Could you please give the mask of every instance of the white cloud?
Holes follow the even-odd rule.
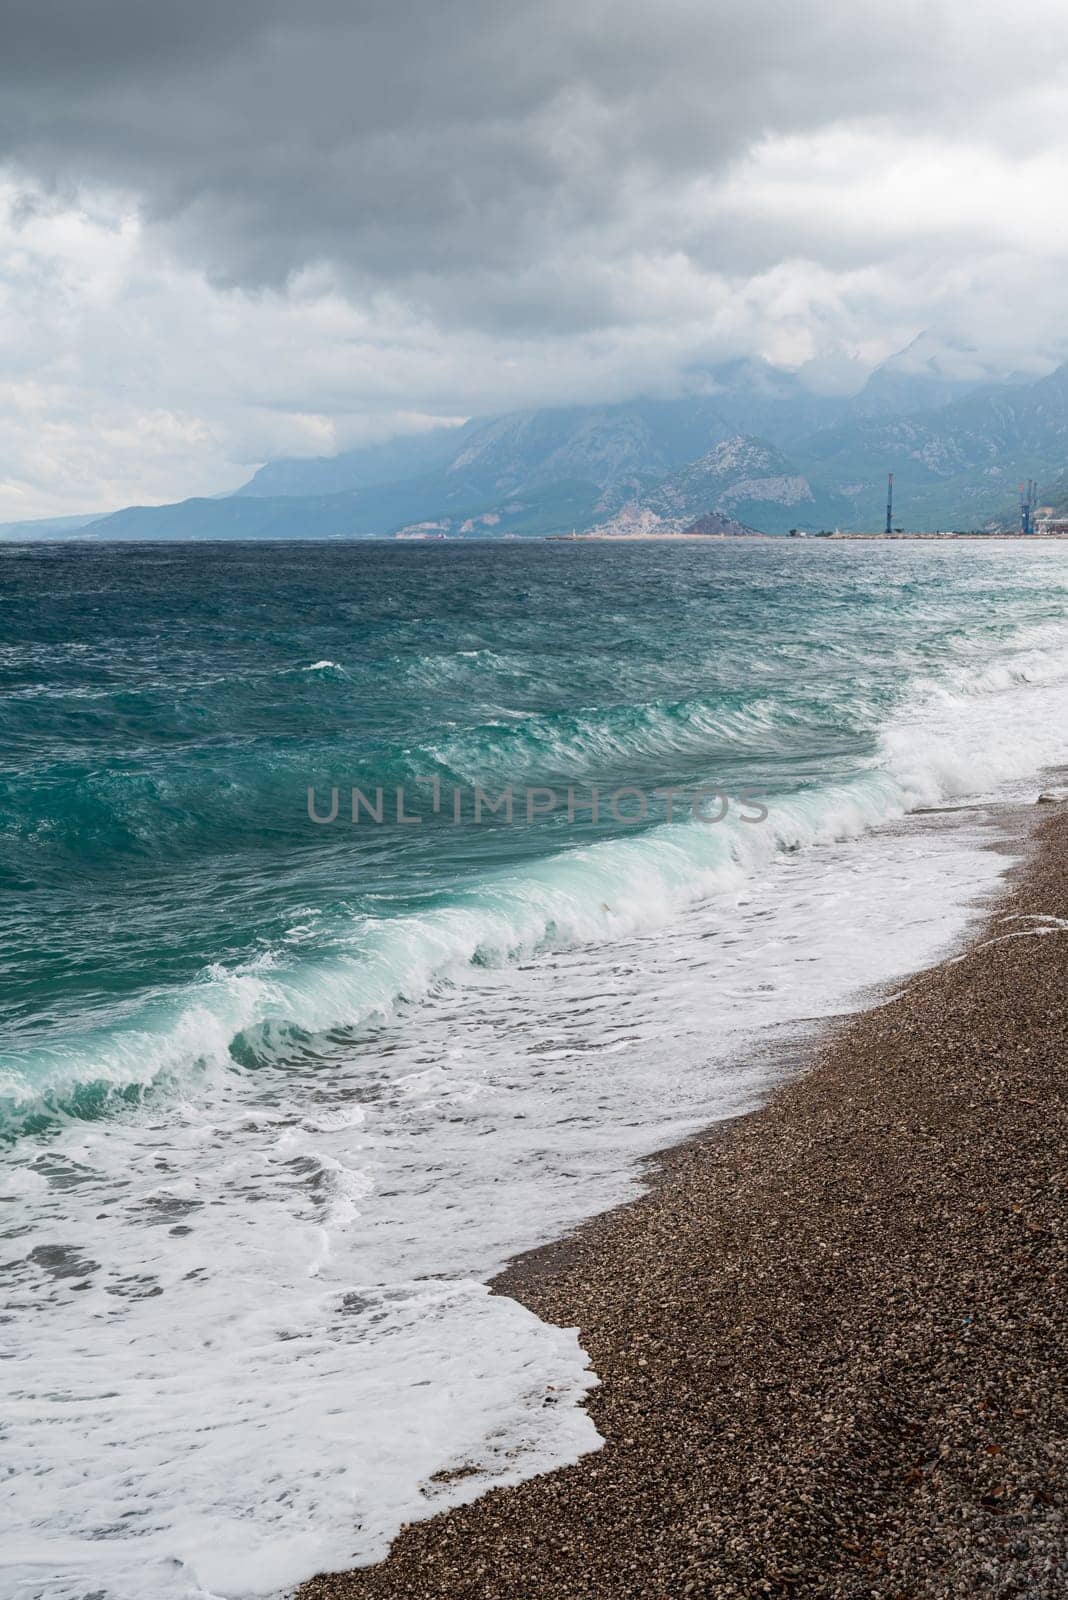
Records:
[[[319,0],[298,14],[275,0],[218,13],[192,3],[178,29],[153,9],[107,0],[112,23],[59,58],[43,8],[5,41],[9,82],[0,136],[9,164],[0,182],[0,521],[228,490],[268,455],[320,453],[470,413],[677,389],[700,364],[746,353],[806,369],[822,383],[854,379],[928,326],[945,336],[945,360],[991,372],[1046,367],[1065,353],[1068,226],[1056,201],[1068,169],[1068,134],[1063,125],[1068,19],[1060,3],[875,3],[862,13],[838,0],[787,10],[766,0],[619,6],[603,0],[529,8],[464,0],[463,16],[409,3],[372,11]]]

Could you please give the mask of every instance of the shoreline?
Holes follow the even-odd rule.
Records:
[[[993,542],[1047,542],[1068,540],[1068,533],[1037,533],[1026,535],[1016,532],[919,532],[898,534],[849,532],[788,534],[771,534],[755,531],[748,534],[693,534],[685,532],[622,534],[577,533],[544,535],[546,542],[577,542],[652,543],[681,542],[741,544],[785,539],[826,542],[898,542],[917,541],[946,543],[964,541]]]
[[[799,1595],[920,1600],[979,1593],[1049,1600],[1068,1593],[1063,1487],[1068,1471],[1068,1425],[1062,1139],[1068,1081],[1068,805],[1010,808],[1028,845],[962,951],[917,974],[867,1010],[831,1023],[763,1106],[650,1158],[643,1195],[584,1223],[571,1236],[514,1259],[492,1285],[549,1322],[578,1329],[600,1383],[585,1402],[605,1445],[576,1463],[406,1526],[383,1563],[307,1581],[299,1600],[368,1596],[508,1598]]]

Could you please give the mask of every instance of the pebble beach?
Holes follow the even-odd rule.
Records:
[[[306,1582],[298,1600],[428,1597],[451,1600],[673,1600],[679,1596],[806,1596],[840,1600],[936,1600],[975,1595],[1051,1600],[1068,1593],[1066,1339],[1065,1108],[1068,1091],[1068,806],[1061,800],[1005,819],[1028,837],[1025,854],[967,947],[856,1018],[837,1024],[761,1110],[716,1127],[655,1161],[641,1199],[586,1223],[570,1238],[517,1259],[494,1285],[549,1322],[577,1329],[600,1382],[586,1403],[605,1446],[574,1464],[404,1528],[385,1563]]]

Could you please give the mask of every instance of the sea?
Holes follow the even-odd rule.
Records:
[[[403,1522],[596,1451],[601,1442],[582,1402],[597,1381],[576,1329],[552,1327],[486,1285],[506,1260],[639,1193],[645,1156],[758,1104],[824,1020],[866,1005],[958,945],[1011,858],[992,846],[1001,802],[1036,798],[1047,770],[1068,760],[1068,545],[1004,541],[890,544],[787,540],[625,544],[562,542],[0,546],[0,1460],[0,1596],[17,1600],[167,1600],[280,1595],[313,1572],[380,1559]]]

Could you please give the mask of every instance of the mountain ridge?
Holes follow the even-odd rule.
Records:
[[[611,480],[600,467],[611,463],[611,473],[646,472],[662,475],[700,456],[717,441],[741,434],[756,435],[786,450],[817,433],[848,421],[900,413],[924,414],[979,387],[979,380],[949,378],[932,359],[911,361],[916,342],[874,370],[854,395],[822,395],[806,387],[798,375],[749,358],[720,364],[695,375],[695,392],[672,398],[639,397],[626,401],[520,410],[489,417],[474,417],[457,427],[444,426],[375,446],[364,446],[329,457],[281,458],[262,466],[236,495],[299,495],[344,492],[441,470],[463,472],[489,494],[528,484],[578,476],[603,484]]]
[[[75,537],[129,539],[518,537],[607,526],[624,512],[670,532],[712,511],[770,533],[844,526],[873,531],[881,526],[887,471],[894,471],[897,521],[916,530],[1006,525],[1018,480],[1058,481],[1068,463],[1068,363],[1033,381],[1017,374],[996,383],[954,376],[921,346],[885,363],[853,397],[813,396],[795,374],[747,361],[708,371],[703,391],[688,396],[520,411],[448,426],[324,459],[267,463],[234,495],[122,510],[69,525]],[[909,395],[923,402],[901,414],[884,407]],[[14,536],[33,537],[22,523]]]

